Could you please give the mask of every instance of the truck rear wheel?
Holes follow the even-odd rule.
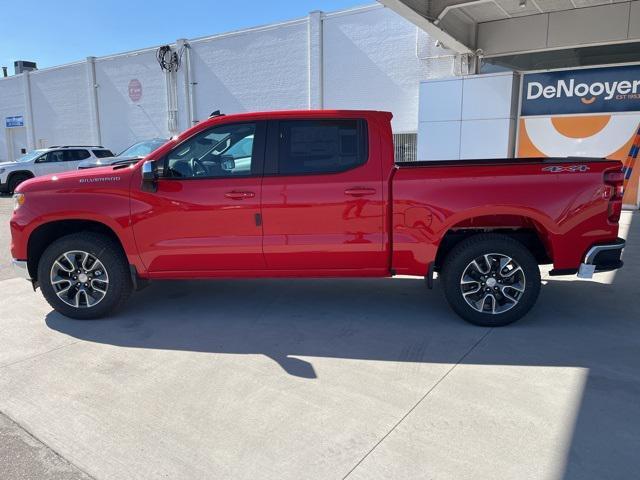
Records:
[[[541,281],[539,267],[534,257],[523,244],[507,236],[498,234],[477,234],[456,245],[446,258],[442,270],[443,276],[444,292],[448,302],[455,312],[465,320],[476,325],[488,327],[503,326],[514,322],[529,312],[535,303],[539,294]]]
[[[92,319],[105,316],[121,307],[127,300],[132,290],[132,282],[126,260],[118,245],[105,236],[89,232],[82,232],[63,237],[52,243],[45,251],[40,259],[38,267],[38,280],[45,298],[54,309],[65,316],[77,319]]]

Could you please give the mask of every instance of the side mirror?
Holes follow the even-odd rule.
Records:
[[[142,168],[142,183],[141,187],[143,191],[152,192],[157,192],[157,185],[158,177],[156,161],[154,160],[150,160],[143,163]]]

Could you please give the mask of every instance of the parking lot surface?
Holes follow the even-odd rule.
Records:
[[[113,318],[96,321],[74,321],[58,315],[26,281],[13,277],[7,252],[10,199],[0,197],[0,413],[0,478],[193,479],[207,478],[276,479],[481,479],[635,479],[640,447],[640,216],[624,213],[623,231],[628,237],[624,269],[614,274],[600,274],[596,282],[546,277],[537,307],[521,322],[498,330],[467,325],[450,311],[439,288],[427,291],[421,279],[347,280],[274,280],[158,282],[133,296],[125,309]]]

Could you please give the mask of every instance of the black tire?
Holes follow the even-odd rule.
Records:
[[[11,177],[8,183],[8,193],[13,194],[18,186],[19,185],[23,182],[33,177],[31,177],[25,174],[16,174],[12,176]]]
[[[539,295],[541,284],[539,268],[535,258],[524,245],[510,237],[499,234],[479,234],[466,239],[455,246],[445,259],[442,270],[444,292],[447,300],[454,311],[465,320],[476,325],[486,327],[496,327],[511,324],[526,315],[534,305]],[[500,268],[501,260],[505,258],[510,257],[515,263],[505,264],[504,269]],[[474,259],[486,271],[487,275],[481,275],[479,269],[472,265]],[[464,298],[463,289],[469,298],[469,302]],[[521,267],[521,274],[515,266]],[[523,288],[522,292],[513,287]],[[475,303],[474,298],[482,298]],[[463,286],[463,274],[466,282]]]
[[[58,312],[65,316],[76,319],[94,319],[102,317],[114,312],[124,305],[132,292],[132,281],[127,261],[120,247],[106,236],[90,232],[81,232],[62,237],[51,244],[44,252],[39,261],[38,268],[38,280],[43,294],[48,303]],[[84,300],[85,305],[78,307],[66,303],[59,296],[52,282],[52,269],[56,261],[67,252],[80,251],[85,252],[100,262],[107,273],[107,282],[97,284],[106,291],[96,305],[89,306],[89,297],[86,293],[80,298]],[[89,275],[89,287],[94,286]],[[94,274],[94,281],[98,280],[98,276]],[[73,280],[68,283],[74,288],[72,284]]]

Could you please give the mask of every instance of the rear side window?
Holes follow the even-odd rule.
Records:
[[[93,150],[94,155],[98,158],[105,158],[112,157],[115,155],[109,150],[105,150],[107,149],[103,150]]]
[[[279,146],[278,150],[279,164],[279,173],[284,175],[291,174],[313,174],[332,173],[344,171],[366,163],[367,159],[367,144],[366,125],[364,121],[357,120],[339,119],[341,120],[305,120],[279,121]]]
[[[86,159],[91,156],[88,150],[64,150],[64,161],[78,161]]]

